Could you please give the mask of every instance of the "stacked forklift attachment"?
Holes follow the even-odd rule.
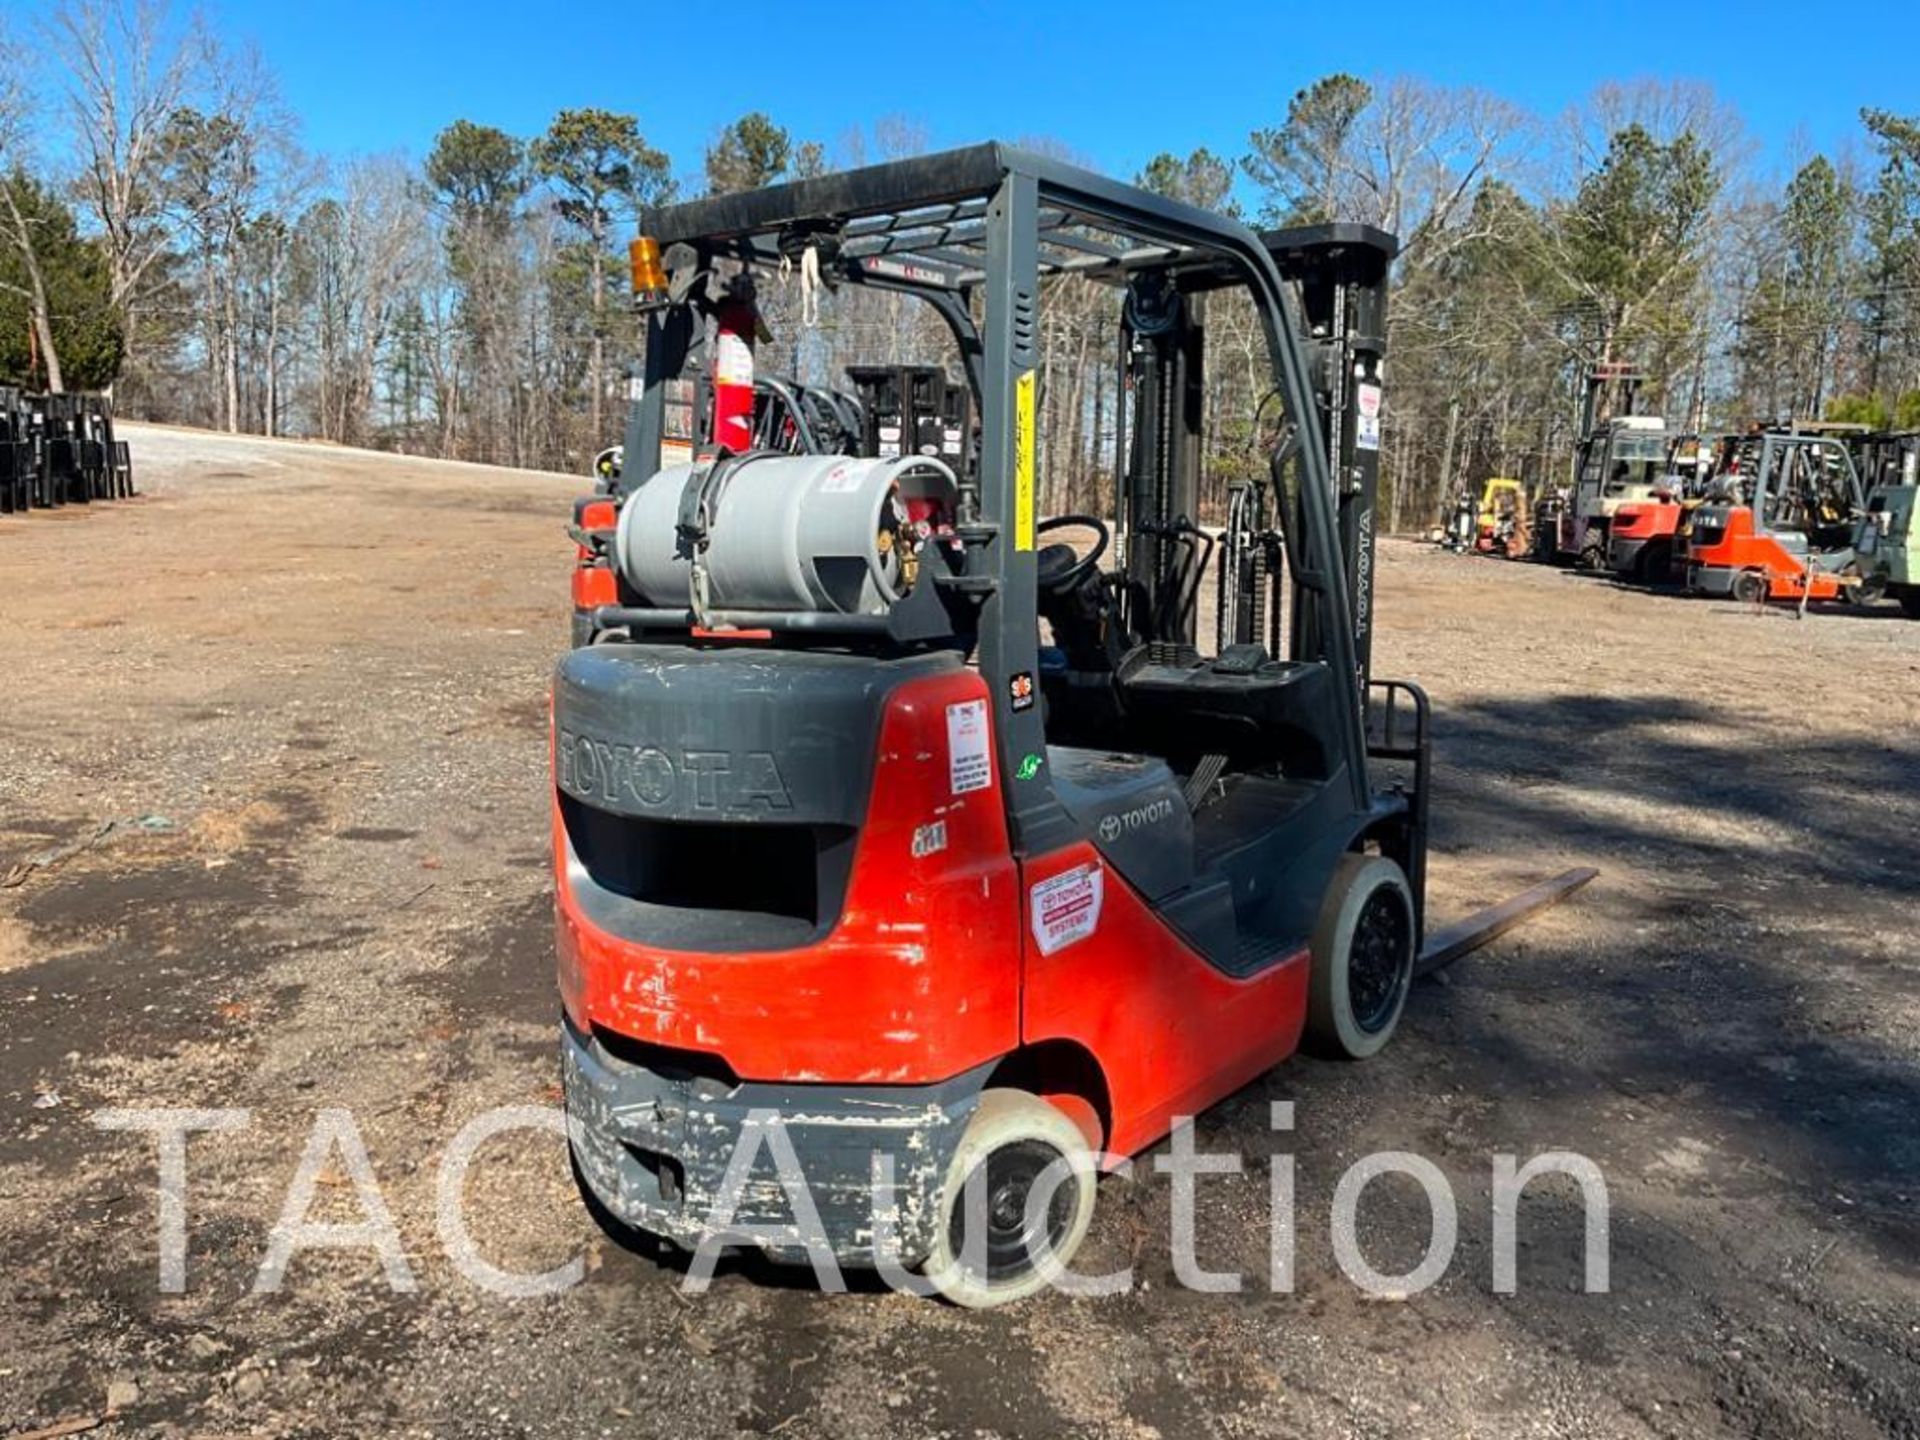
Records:
[[[0,514],[131,497],[134,493],[128,444],[115,439],[110,404],[104,396],[81,393],[37,394],[0,386]]]

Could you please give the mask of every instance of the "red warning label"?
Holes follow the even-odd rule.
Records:
[[[1088,864],[1037,883],[1030,890],[1030,915],[1032,932],[1042,954],[1049,955],[1092,934],[1097,927],[1103,900],[1103,871],[1098,864]]]

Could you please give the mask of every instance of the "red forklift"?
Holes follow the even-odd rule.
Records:
[[[1607,565],[1618,580],[1651,586],[1685,583],[1684,534],[1712,476],[1731,465],[1738,452],[1738,437],[1706,437],[1683,434],[1670,443],[1665,471],[1649,499],[1623,502],[1614,511],[1608,529]]]
[[[1389,235],[1353,225],[1257,234],[1235,222],[1014,148],[990,144],[650,211],[632,253],[647,350],[616,484],[576,512],[575,641],[553,685],[553,827],[564,1084],[577,1175],[606,1216],[689,1249],[737,1243],[785,1260],[902,1268],[966,1306],[1017,1300],[1060,1275],[1091,1223],[1097,1176],[1306,1045],[1349,1061],[1374,1056],[1395,1033],[1423,947],[1429,709],[1418,687],[1369,674]],[[803,257],[828,284],[913,295],[944,321],[980,427],[972,456],[736,452],[704,421],[687,462],[662,464],[690,375],[703,412],[730,413],[755,280]],[[1107,285],[1120,327],[1124,406],[1107,514],[1042,515],[1038,340],[1049,279],[1073,274]],[[1231,489],[1223,533],[1199,524],[1207,304],[1229,289],[1252,298],[1281,408],[1264,478]],[[806,1205],[744,1144],[774,1117],[808,1182]],[[1448,959],[1524,914],[1509,904],[1490,925],[1428,945],[1427,960]],[[1198,600],[1210,586],[1218,619],[1203,638]]]
[[[1715,492],[1693,512],[1686,553],[1688,589],[1712,595],[1728,596],[1757,605],[1769,601],[1831,601],[1847,598],[1856,564],[1854,545],[1857,523],[1865,513],[1860,482],[1848,446],[1837,434],[1796,430],[1759,434],[1740,466],[1717,481]]]

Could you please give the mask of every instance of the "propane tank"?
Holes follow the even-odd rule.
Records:
[[[907,456],[888,459],[760,453],[662,469],[631,493],[621,507],[615,539],[615,560],[628,585],[654,606],[678,608],[692,603],[696,554],[702,571],[703,606],[718,609],[877,615],[911,589],[920,549],[954,517],[958,486],[949,466],[931,457]],[[683,526],[704,527],[704,544],[691,544]]]

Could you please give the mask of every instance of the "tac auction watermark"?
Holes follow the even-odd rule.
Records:
[[[1252,1166],[1237,1152],[1200,1150],[1191,1117],[1178,1117],[1164,1146],[1146,1160],[1087,1152],[1058,1157],[1035,1177],[1023,1196],[1024,1218],[1043,1222],[1066,1186],[1148,1180],[1169,1185],[1167,1253],[1177,1284],[1199,1293],[1236,1294],[1255,1286],[1280,1295],[1296,1288],[1300,1226],[1298,1157],[1280,1150]],[[1403,1149],[1361,1155],[1337,1175],[1326,1214],[1309,1217],[1330,1239],[1333,1265],[1360,1292],[1383,1298],[1408,1299],[1438,1284],[1456,1262],[1461,1225],[1461,1205],[1450,1177],[1434,1160]],[[414,1294],[421,1288],[356,1119],[345,1107],[316,1110],[250,1285],[253,1295],[283,1294],[293,1262],[306,1251],[365,1251],[393,1293]],[[732,1144],[723,1175],[704,1197],[680,1285],[695,1295],[707,1290],[722,1255],[732,1249],[773,1248],[802,1255],[822,1291],[845,1291],[849,1265],[822,1223],[819,1199],[779,1111],[749,1111]],[[521,1105],[488,1109],[464,1123],[441,1151],[433,1173],[433,1226],[442,1253],[463,1282],[504,1301],[560,1295],[583,1282],[589,1269],[583,1252],[541,1272],[509,1270],[483,1257],[468,1210],[467,1176],[481,1148],[501,1136],[532,1132],[577,1142],[576,1122],[559,1106]],[[1582,1289],[1590,1295],[1610,1292],[1610,1195],[1604,1175],[1592,1160],[1571,1150],[1490,1154],[1487,1213],[1493,1293],[1517,1293],[1524,1196],[1535,1183],[1557,1176],[1576,1194],[1582,1218]],[[192,1138],[247,1131],[253,1115],[240,1108],[137,1107],[102,1110],[91,1116],[96,1128],[147,1137],[155,1162],[157,1283],[162,1294],[184,1294],[190,1286]],[[1211,1267],[1198,1242],[1203,1185],[1263,1183],[1268,1217],[1264,1263],[1256,1270]],[[875,1270],[889,1286],[918,1294],[946,1293],[946,1278],[898,1244],[901,1197],[891,1153],[874,1152],[867,1198],[871,1239],[859,1268]],[[1359,1209],[1370,1186],[1395,1175],[1413,1183],[1425,1201],[1419,1261],[1404,1271],[1382,1270],[1370,1259],[1360,1234]],[[1050,1231],[1041,1222],[1032,1228],[1046,1285],[1077,1296],[1113,1296],[1136,1290],[1134,1265],[1088,1274],[1050,1252]],[[953,1204],[967,1207],[963,1243],[943,1263],[982,1269],[993,1261],[983,1250],[994,1203],[983,1169],[960,1184]],[[313,1211],[324,1176],[347,1188],[354,1219],[319,1219]],[[788,1213],[776,1223],[741,1220],[749,1186],[762,1198],[776,1184]],[[1284,1134],[1294,1129],[1294,1102],[1270,1104],[1271,1131]]]

